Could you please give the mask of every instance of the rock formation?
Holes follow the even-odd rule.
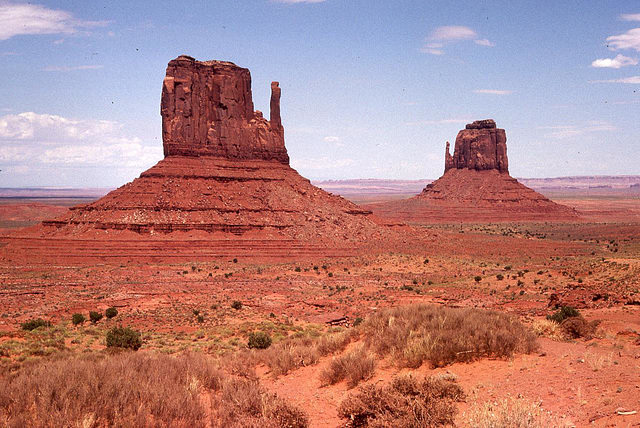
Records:
[[[496,128],[496,124],[492,119],[473,122],[460,131],[456,138],[453,156],[451,155],[449,142],[446,143],[445,156],[445,172],[442,177],[426,186],[420,194],[408,200],[370,206],[376,213],[396,221],[404,221],[421,223],[437,221],[492,221],[573,219],[576,215],[574,210],[551,201],[542,195],[523,185],[509,175],[505,130]]]
[[[165,158],[138,178],[90,204],[74,207],[64,217],[44,222],[39,232],[42,236],[75,237],[132,236],[155,236],[181,232],[198,233],[202,237],[228,239],[240,235],[254,239],[306,240],[310,241],[337,240],[342,244],[369,239],[386,231],[368,218],[371,213],[340,197],[332,195],[314,186],[289,166],[289,158],[284,143],[284,131],[280,115],[281,89],[277,81],[271,84],[270,121],[253,108],[250,71],[229,62],[215,61],[201,62],[187,56],[181,56],[169,62],[163,85],[161,107]]]
[[[445,172],[453,168],[460,169],[472,169],[477,171],[486,170],[496,170],[502,173],[508,173],[508,164],[506,144],[506,134],[504,129],[497,129],[495,121],[489,119],[477,121],[466,125],[466,129],[460,131],[457,136],[455,142],[455,147],[453,157],[449,153],[449,144],[447,141],[447,146],[445,164]]]
[[[249,70],[229,62],[217,61],[200,62],[188,56],[183,55],[169,62],[163,85],[161,107],[163,139],[165,156],[213,156],[228,159],[248,159],[275,160],[288,165],[289,159],[284,143],[284,132],[280,117],[280,89],[277,81],[271,84],[271,120],[267,122],[260,111],[254,111],[251,88],[251,76]]]

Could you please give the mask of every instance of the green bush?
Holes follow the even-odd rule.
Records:
[[[103,318],[103,314],[99,312],[94,311],[90,311],[89,314],[90,321],[95,324]]]
[[[127,327],[115,327],[107,332],[106,339],[106,343],[107,347],[111,348],[113,347],[137,350],[142,346],[142,341],[140,333],[137,331]]]
[[[42,327],[50,327],[51,323],[40,318],[36,318],[38,319],[33,319],[25,322],[21,324],[21,326],[22,330],[31,331],[37,328]]]
[[[83,324],[86,320],[86,319],[83,314],[78,313],[74,313],[72,316],[72,321],[73,325],[78,325]]]
[[[241,302],[236,300],[237,301],[233,301],[231,305],[231,308],[238,310],[242,308],[242,306],[243,306]]]
[[[118,310],[114,307],[109,307],[105,312],[106,317],[109,319],[113,318],[118,315]]]
[[[572,307],[566,306],[561,306],[557,312],[552,315],[547,316],[547,320],[548,319],[557,323],[560,324],[567,318],[577,317],[581,316],[578,310]]]
[[[252,349],[265,349],[269,347],[272,343],[272,339],[267,333],[260,331],[256,331],[258,332],[253,332],[249,334],[248,343],[248,347]]]

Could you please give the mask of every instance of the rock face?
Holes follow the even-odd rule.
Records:
[[[54,236],[91,236],[96,231],[145,235],[169,234],[175,232],[192,232],[213,234],[226,239],[245,234],[262,239],[338,240],[342,243],[364,240],[381,233],[382,229],[367,217],[371,213],[340,197],[332,195],[314,186],[289,166],[289,158],[284,143],[284,131],[280,115],[281,90],[277,81],[271,84],[270,121],[263,118],[262,113],[253,109],[250,71],[229,62],[215,61],[201,62],[187,56],[181,56],[169,62],[163,85],[161,107],[165,158],[138,178],[90,204],[74,207],[62,218],[43,222],[44,233]]]
[[[456,137],[454,153],[450,155],[450,143],[446,142],[445,159],[445,173],[441,178],[427,185],[419,195],[407,200],[369,206],[376,214],[397,221],[424,223],[443,221],[501,221],[574,219],[576,215],[575,210],[553,202],[537,192],[523,185],[509,175],[505,130],[497,128],[493,119],[473,121],[460,131]]]
[[[498,129],[495,122],[491,118],[486,120],[480,120],[466,125],[466,129],[459,131],[455,143],[455,147],[453,157],[449,153],[449,144],[447,141],[447,146],[445,162],[445,172],[451,169],[470,169],[478,171],[485,170],[497,170],[502,173],[508,173],[508,163],[506,143],[506,134],[504,129]]]
[[[280,117],[280,89],[277,82],[272,82],[271,111],[271,120],[267,121],[260,111],[254,111],[251,88],[251,76],[249,70],[229,62],[217,61],[200,62],[191,57],[183,55],[169,62],[163,84],[161,104],[164,150],[165,156],[211,156],[229,159],[248,159],[275,160],[288,165],[289,159],[284,143],[284,132]]]

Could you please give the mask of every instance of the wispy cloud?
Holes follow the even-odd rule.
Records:
[[[608,47],[612,50],[633,49],[640,52],[640,28],[634,28],[622,34],[613,36],[607,37]]]
[[[496,45],[487,39],[480,39],[476,31],[469,27],[463,26],[442,26],[434,29],[428,37],[425,44],[420,50],[421,52],[436,55],[443,55],[444,52],[443,48],[448,44],[463,41],[472,41],[478,45],[490,47]]]
[[[507,90],[484,89],[483,89],[476,89],[478,90],[473,90],[474,93],[479,94],[500,95],[508,95],[513,93],[513,91]]]
[[[82,65],[78,66],[49,66],[42,69],[42,71],[55,72],[67,72],[81,70],[89,70],[102,69],[104,65]]]
[[[64,34],[72,34],[77,33],[82,29],[87,29],[107,25],[108,21],[88,21],[75,18],[70,12],[60,10],[50,9],[45,6],[36,4],[22,3],[0,2],[0,40],[5,40],[18,35]]]
[[[437,125],[461,124],[467,124],[472,122],[474,120],[467,118],[447,118],[449,119],[429,120],[418,121],[412,122],[408,122],[404,125],[411,126]]]
[[[583,125],[566,125],[545,127],[541,127],[538,129],[551,130],[545,137],[556,139],[567,139],[578,136],[598,132],[608,132],[615,131],[617,128],[608,122],[604,121],[590,121]]]
[[[613,58],[598,59],[592,62],[591,66],[595,68],[611,68],[618,69],[627,66],[638,65],[638,59],[629,57],[620,54]]]
[[[337,136],[325,136],[323,139],[324,142],[330,143],[338,147],[344,147],[344,145],[341,138]]]
[[[638,14],[624,14],[620,15],[620,17],[622,20],[629,21],[640,21],[640,13]]]
[[[616,79],[604,80],[598,80],[592,81],[589,83],[613,83],[634,84],[640,84],[640,76],[633,76],[629,77]]]

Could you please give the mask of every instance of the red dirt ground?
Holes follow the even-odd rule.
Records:
[[[476,402],[493,401],[512,395],[541,403],[543,408],[578,426],[639,426],[640,415],[620,416],[616,410],[640,410],[640,305],[640,198],[632,193],[600,190],[546,194],[555,200],[576,208],[582,214],[578,222],[534,222],[434,223],[395,228],[388,238],[357,247],[319,242],[284,246],[259,236],[244,235],[238,240],[202,231],[178,232],[149,240],[136,239],[135,231],[119,231],[115,235],[132,244],[125,254],[106,255],[121,244],[116,240],[85,241],[82,257],[75,257],[62,241],[50,240],[52,247],[42,253],[25,238],[0,237],[0,295],[2,343],[22,337],[18,323],[41,316],[63,325],[73,313],[116,306],[120,313],[118,321],[144,331],[146,349],[197,349],[215,354],[222,349],[242,349],[244,332],[269,322],[283,329],[311,328],[314,321],[363,317],[379,308],[413,302],[428,302],[458,307],[491,308],[519,315],[526,323],[552,313],[550,302],[577,306],[589,320],[602,320],[597,339],[559,342],[540,338],[540,352],[517,356],[512,361],[484,360],[469,364],[457,364],[434,371],[455,373],[469,397],[460,407],[459,422],[464,419],[463,413]],[[303,368],[275,380],[262,370],[263,384],[308,411],[313,426],[340,426],[336,407],[349,391],[344,383],[329,387],[319,387],[318,374],[331,357],[326,357],[317,365]],[[398,371],[383,360],[371,382],[386,382]],[[71,349],[101,348],[99,341],[82,341]],[[200,309],[205,316],[204,323],[196,323],[192,309]],[[234,299],[245,305],[239,312],[228,307]],[[417,371],[427,374],[435,372],[425,365]],[[23,251],[14,251],[18,240]],[[96,329],[110,326],[104,321]]]

